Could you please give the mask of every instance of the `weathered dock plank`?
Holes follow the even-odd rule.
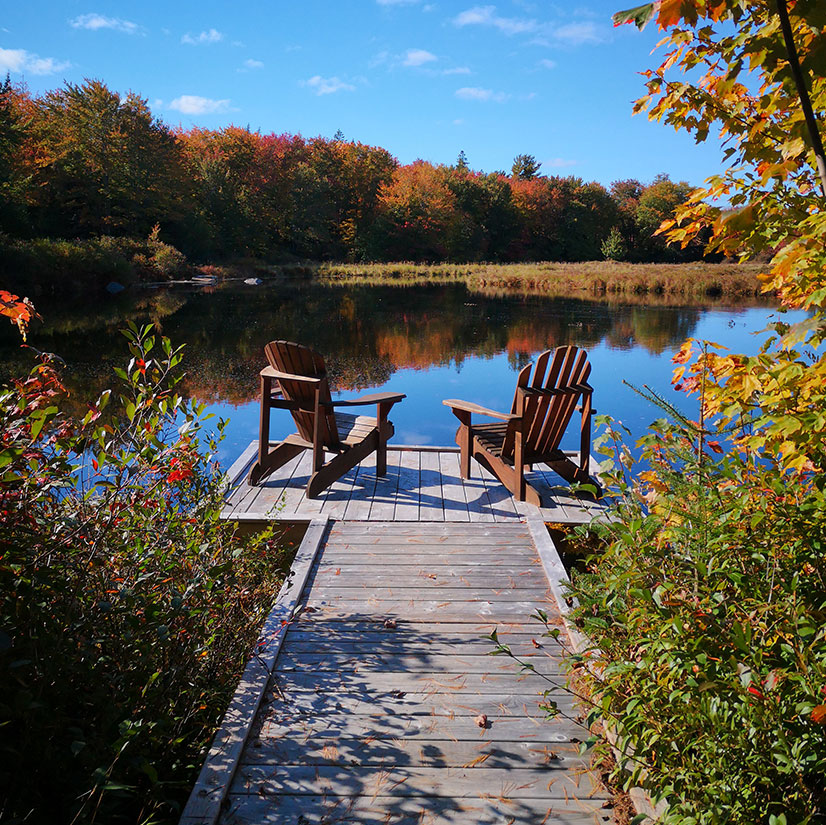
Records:
[[[285,680],[279,686],[283,693],[270,693],[265,697],[264,702],[302,714],[329,714],[344,713],[370,716],[403,713],[429,716],[472,717],[484,714],[490,717],[497,716],[521,715],[527,717],[545,718],[546,711],[538,706],[538,690],[527,694],[512,693],[508,695],[441,692],[376,691],[369,693],[344,689],[317,692],[300,685],[288,684]],[[553,698],[562,713],[572,716],[579,715],[573,708],[577,700],[569,691],[560,688],[553,692]]]
[[[586,771],[578,772],[552,771],[541,768],[497,768],[475,767],[464,768],[396,767],[385,770],[376,770],[372,767],[325,765],[281,765],[276,769],[268,765],[241,764],[233,783],[232,792],[238,794],[310,796],[324,794],[339,796],[373,796],[382,793],[399,797],[449,797],[453,799],[467,798],[568,800],[573,797],[586,799],[600,793],[592,774]]]
[[[309,821],[304,813],[310,809],[318,818],[314,821],[339,825],[406,825],[512,825],[605,825],[613,819],[612,812],[601,808],[602,800],[591,802],[512,798],[490,799],[483,796],[473,799],[457,799],[441,797],[403,798],[378,794],[367,796],[285,796],[269,797],[244,794],[232,797],[223,822],[227,825],[302,825]]]
[[[435,742],[431,740],[425,742],[415,739],[379,739],[371,737],[332,740],[321,738],[308,738],[304,732],[294,732],[268,743],[266,747],[250,748],[248,752],[248,764],[264,763],[349,766],[355,763],[372,767],[391,767],[403,764],[413,767],[450,768],[472,767],[480,763],[490,768],[544,767],[550,770],[574,771],[587,768],[587,759],[579,755],[577,745],[556,744],[552,747],[540,743],[516,740],[478,741],[468,740]]]

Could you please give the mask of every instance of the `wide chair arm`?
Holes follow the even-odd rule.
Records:
[[[343,407],[369,405],[375,404],[390,405],[397,403],[406,398],[406,394],[384,392],[386,393],[377,393],[360,397],[355,399],[342,399],[322,402],[322,406],[335,408],[336,407]]]
[[[459,411],[469,413],[474,413],[491,417],[506,421],[518,420],[522,417],[517,414],[503,413],[489,409],[475,403],[454,399],[446,399],[441,403],[451,408],[455,415]]]
[[[261,370],[259,374],[261,378],[265,378],[281,380],[282,379],[317,385],[321,383],[323,379],[320,377],[298,375],[282,372],[270,366],[266,366]]]

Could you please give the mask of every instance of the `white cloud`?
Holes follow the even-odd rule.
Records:
[[[538,25],[534,19],[500,17],[496,13],[496,7],[492,5],[486,6],[477,6],[460,13],[453,21],[454,25],[461,27],[472,25],[478,25],[494,27],[503,33],[509,35],[535,31]]]
[[[556,67],[556,62],[552,60],[548,59],[542,59],[538,61],[538,65],[544,68],[548,69],[552,69]]]
[[[383,50],[375,55],[368,63],[368,68],[375,68],[388,62],[390,54],[387,50]]]
[[[57,73],[71,66],[70,61],[60,61],[54,58],[42,58],[23,49],[0,49],[0,72],[19,73],[27,72],[34,75],[45,75]]]
[[[562,24],[541,23],[532,18],[516,17],[505,17],[498,14],[494,5],[486,5],[471,7],[457,15],[453,20],[453,24],[458,27],[473,26],[483,26],[497,29],[504,34],[511,35],[530,33],[535,35],[531,42],[534,45],[550,46],[553,42],[571,45],[593,44],[603,42],[604,38],[600,33],[595,23],[587,20]]]
[[[217,100],[194,95],[182,95],[172,101],[169,105],[170,109],[189,115],[196,115],[224,113],[230,110],[230,99],[225,99]]]
[[[541,164],[547,168],[565,168],[577,165],[578,161],[556,157],[549,160],[544,160]]]
[[[181,39],[181,43],[191,45],[200,45],[211,44],[219,42],[223,39],[223,34],[212,27],[210,30],[201,32],[194,36],[187,32]]]
[[[244,61],[244,65],[246,68],[251,70],[262,69],[265,65],[262,61],[254,59],[248,59]]]
[[[493,90],[476,87],[464,87],[459,89],[455,92],[455,96],[461,99],[466,100],[484,102],[494,102],[501,103],[508,99],[508,95],[503,92],[494,92]]]
[[[391,6],[412,5],[417,4],[421,0],[377,0],[378,5],[385,6]]]
[[[596,26],[591,22],[580,22],[578,23],[570,23],[551,30],[552,36],[558,41],[571,45],[580,45],[588,43],[600,43],[604,39],[598,34]]]
[[[428,51],[421,49],[408,49],[403,59],[403,65],[409,67],[416,67],[421,66],[427,63],[439,60],[435,55]]]
[[[70,26],[77,29],[85,29],[93,31],[97,31],[103,29],[109,29],[129,34],[136,34],[141,31],[141,27],[137,24],[133,22],[119,18],[109,17],[96,13],[82,14],[69,21]]]
[[[335,76],[326,78],[316,75],[304,82],[304,84],[314,90],[316,95],[320,96],[322,95],[336,93],[342,91],[355,91],[355,86],[346,82]]]
[[[470,67],[454,67],[456,68],[447,69],[443,70],[442,74],[447,75],[468,75],[472,74]]]

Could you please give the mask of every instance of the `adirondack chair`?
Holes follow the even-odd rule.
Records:
[[[260,371],[260,421],[258,458],[248,476],[249,484],[254,485],[304,450],[312,450],[312,473],[306,488],[308,498],[315,498],[331,484],[375,451],[377,476],[386,475],[386,444],[395,431],[387,416],[393,405],[405,398],[404,394],[378,393],[351,400],[332,400],[322,355],[305,346],[277,339],[267,344],[265,350],[269,365]],[[269,440],[270,409],[288,409],[291,413],[298,431],[272,446]],[[374,405],[378,408],[376,418],[337,412],[336,408]],[[334,453],[333,457],[325,461],[325,453]]]
[[[472,403],[454,399],[443,400],[461,422],[455,438],[461,449],[460,471],[463,478],[470,478],[470,458],[474,458],[498,478],[517,500],[530,502],[541,507],[541,495],[525,478],[525,469],[536,463],[545,463],[568,481],[595,484],[589,473],[593,389],[587,382],[591,368],[585,351],[572,345],[540,353],[531,378],[531,363],[520,371],[510,414],[500,413]],[[580,450],[578,464],[574,462],[559,449],[561,440],[576,408],[581,410]],[[473,413],[499,419],[504,423],[472,424],[471,417]]]

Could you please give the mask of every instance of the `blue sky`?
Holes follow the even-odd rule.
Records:
[[[690,137],[631,113],[632,101],[643,92],[641,72],[659,58],[650,54],[661,35],[653,26],[641,33],[631,26],[613,29],[610,14],[640,0],[586,0],[578,5],[502,1],[493,3],[398,0],[195,2],[176,0],[123,3],[68,0],[37,0],[33,3],[6,3],[0,23],[0,68],[37,93],[86,78],[98,78],[119,92],[131,90],[146,98],[156,115],[169,124],[217,128],[232,123],[267,132],[330,136],[340,129],[346,138],[384,147],[405,164],[419,157],[437,163],[452,163],[463,149],[472,168],[485,171],[508,170],[516,153],[534,154],[546,174],[571,174],[606,184],[633,176],[647,183],[660,171],[696,184],[720,170],[720,148],[713,140],[697,147]]]

